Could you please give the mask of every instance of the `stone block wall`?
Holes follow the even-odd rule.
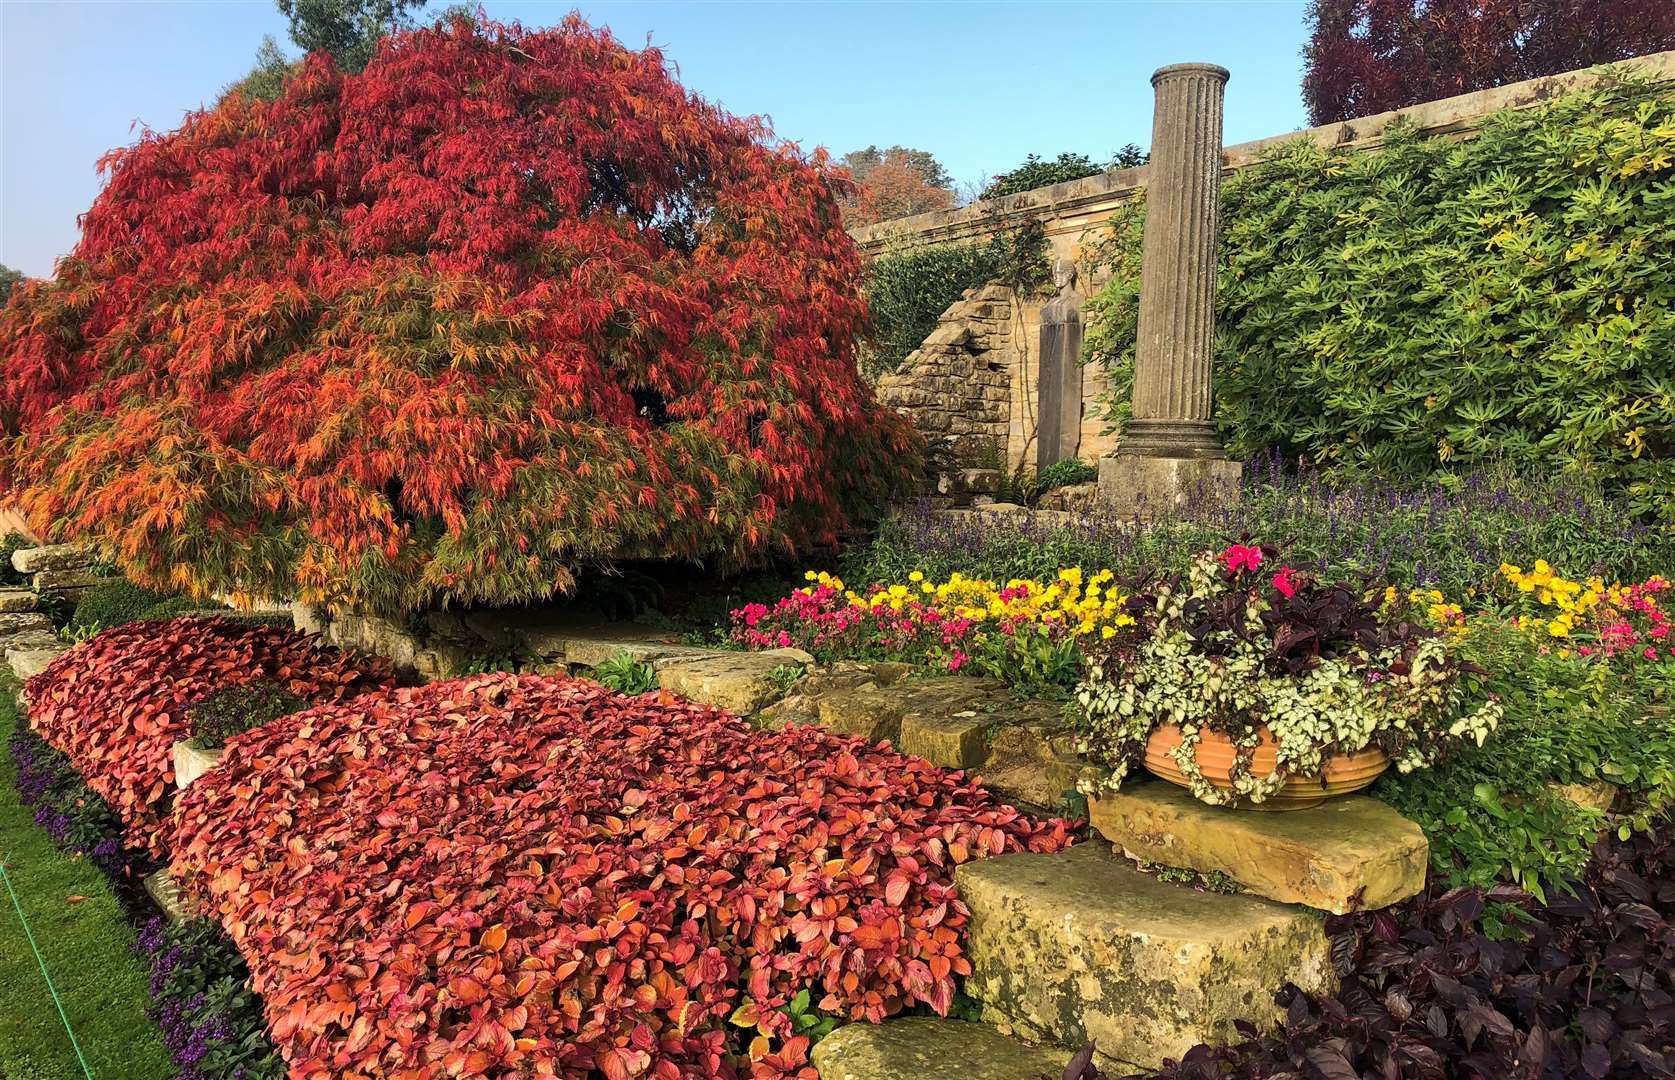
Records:
[[[953,454],[966,461],[975,461],[1007,442],[1012,422],[1012,383],[1017,351],[1014,341],[1014,291],[1006,286],[992,285],[968,291],[941,315],[938,325],[919,348],[909,355],[897,371],[880,377],[877,390],[880,401],[904,413],[933,446],[946,441]]]

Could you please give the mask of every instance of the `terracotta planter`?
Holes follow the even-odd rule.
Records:
[[[1260,803],[1238,802],[1237,806],[1242,809],[1283,811],[1313,807],[1330,798],[1363,790],[1388,768],[1390,762],[1382,749],[1370,748],[1356,753],[1330,757],[1320,777],[1290,777],[1282,788]],[[1205,730],[1196,747],[1196,762],[1206,781],[1219,790],[1229,793],[1234,789],[1229,776],[1237,751],[1227,734]],[[1182,744],[1181,728],[1172,724],[1155,728],[1145,747],[1144,764],[1152,774],[1183,787],[1192,786],[1175,762],[1172,752]],[[1251,764],[1251,774],[1261,778],[1272,774],[1277,764],[1277,751],[1265,727]]]

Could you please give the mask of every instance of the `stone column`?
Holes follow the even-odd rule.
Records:
[[[1235,495],[1240,466],[1226,459],[1212,421],[1212,371],[1224,88],[1229,72],[1215,65],[1191,63],[1162,67],[1151,77],[1155,92],[1154,126],[1143,241],[1141,294],[1131,419],[1114,454],[1100,461],[1101,500],[1124,512],[1153,512],[1203,497]]]

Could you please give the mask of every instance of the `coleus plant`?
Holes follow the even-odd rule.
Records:
[[[363,73],[342,74],[324,54],[309,57],[273,103],[234,93],[166,135],[150,133],[103,159],[107,180],[54,279],[25,286],[0,314],[1,472],[32,519],[64,539],[96,542],[135,582],[198,595],[243,591],[396,612],[445,600],[517,603],[573,587],[576,566],[619,558],[703,557],[733,564],[832,540],[854,518],[882,507],[911,473],[919,442],[901,417],[878,405],[854,367],[854,345],[867,326],[859,253],[843,229],[826,160],[774,142],[763,122],[735,118],[683,90],[658,50],[632,51],[576,19],[539,32],[464,18],[384,38]]]
[[[309,702],[336,702],[391,682],[389,661],[341,650],[289,629],[241,624],[221,619],[181,618],[166,622],[138,621],[108,630],[62,655],[26,683],[31,727],[64,755],[123,821],[129,845],[161,860],[169,857],[163,830],[174,779],[172,752],[174,743],[193,734],[188,709],[195,703],[228,687],[264,679]]]
[[[1057,851],[1072,841],[1065,821],[1030,821],[961,777],[904,754],[807,727],[762,732],[719,710],[662,696],[623,697],[587,680],[498,673],[392,691],[298,713],[231,739],[214,783],[183,791],[175,813],[175,871],[242,950],[293,1079],[458,1077],[810,1077],[808,1004],[826,1017],[877,1021],[916,1004],[947,1013],[957,978],[970,972],[961,937],[970,916],[953,889],[953,869],[968,860],[1020,850]]]

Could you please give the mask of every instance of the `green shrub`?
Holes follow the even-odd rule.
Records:
[[[1025,289],[1043,285],[1050,277],[1042,228],[1037,224],[997,231],[988,241],[938,245],[881,254],[868,261],[865,288],[875,330],[870,350],[862,358],[863,371],[871,378],[893,370],[933,332],[942,313],[968,290],[995,282]]]
[[[146,617],[149,610],[168,600],[174,599],[119,578],[113,578],[82,591],[67,626],[71,634],[83,634],[116,626]]]
[[[193,746],[205,750],[221,748],[234,736],[305,708],[308,703],[271,680],[257,680],[217,691],[189,707],[187,717],[191,725]]]
[[[20,549],[38,546],[20,532],[12,531],[0,538],[0,585],[11,586],[19,586],[28,584],[28,579],[14,568],[12,561],[12,554]]]
[[[626,651],[620,651],[592,668],[592,678],[604,686],[623,694],[636,695],[648,692],[658,687],[658,679],[654,668],[648,663],[637,660]]]
[[[155,620],[170,619],[183,614],[200,612],[206,610],[202,602],[183,596],[177,596],[162,600],[145,609],[138,617],[142,619]]]
[[[1675,520],[1675,95],[1626,78],[1534,108],[1497,114],[1469,141],[1418,137],[1410,130],[1392,130],[1378,153],[1323,149],[1301,141],[1230,177],[1223,195],[1216,368],[1217,425],[1236,455],[1276,449],[1287,458],[1408,478],[1475,467],[1501,457],[1525,469],[1590,474],[1627,495],[1634,513]],[[1141,207],[1137,199],[1119,211],[1105,256],[1114,277],[1090,306],[1089,357],[1110,369],[1113,402],[1126,402],[1130,390]]]
[[[1462,746],[1428,770],[1402,775],[1387,772],[1372,792],[1418,823],[1428,835],[1433,869],[1455,884],[1488,884],[1507,878],[1538,894],[1580,874],[1601,831],[1613,827],[1623,837],[1648,828],[1675,807],[1675,729],[1658,706],[1668,689],[1656,664],[1581,662],[1538,651],[1527,634],[1475,619],[1462,647],[1466,656],[1490,672],[1487,689],[1499,696],[1505,713],[1499,727],[1483,747]],[[1587,785],[1602,781],[1615,785],[1619,793],[1609,812],[1579,805],[1558,793],[1560,785]]]

